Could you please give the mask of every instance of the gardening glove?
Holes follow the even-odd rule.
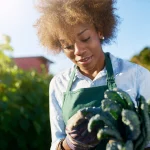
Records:
[[[80,110],[68,120],[66,127],[66,132],[67,136],[66,137],[66,141],[69,147],[74,150],[87,150],[96,146],[99,142],[96,135],[97,135],[97,132],[88,132],[88,129],[87,129],[90,118],[94,115],[100,111],[100,108],[96,108],[94,107],[92,108],[85,108]]]

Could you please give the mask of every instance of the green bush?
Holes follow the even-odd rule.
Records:
[[[0,150],[8,150],[12,149],[19,150],[48,150],[50,147],[51,139],[50,134],[49,107],[49,101],[48,94],[49,83],[53,75],[46,75],[46,73],[39,74],[35,71],[24,71],[19,69],[15,66],[11,67],[8,67],[0,71]]]
[[[149,62],[150,58],[150,47],[145,47],[144,49],[139,52],[139,54],[133,56],[130,61],[134,63],[136,63],[148,69],[149,71],[150,69],[150,60]]]

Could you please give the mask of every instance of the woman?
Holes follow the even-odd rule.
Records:
[[[85,149],[99,149],[99,145],[102,149],[103,143],[99,143],[92,135],[81,135],[81,132],[70,131],[66,130],[69,125],[69,120],[73,115],[73,122],[79,121],[74,116],[79,109],[86,107],[100,106],[100,102],[104,97],[104,90],[116,87],[128,92],[136,106],[136,99],[139,95],[143,95],[146,99],[150,98],[150,94],[147,89],[150,89],[150,72],[142,67],[116,57],[109,53],[104,53],[102,49],[102,45],[110,42],[115,37],[116,29],[119,19],[119,18],[114,12],[115,8],[114,7],[115,0],[44,0],[40,5],[40,10],[43,14],[37,23],[38,35],[42,44],[49,49],[59,53],[62,49],[64,53],[75,65],[71,68],[56,75],[52,80],[50,84],[50,116],[52,139],[51,149],[63,149],[67,150],[72,149],[76,150]],[[86,130],[87,123],[86,121],[82,127],[77,127],[78,131]]]

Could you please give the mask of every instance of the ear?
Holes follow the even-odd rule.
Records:
[[[102,33],[100,32],[98,32],[99,39],[102,40],[104,37]]]

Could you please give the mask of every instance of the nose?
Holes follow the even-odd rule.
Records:
[[[74,55],[82,55],[85,51],[86,50],[84,44],[80,42],[76,42],[74,46]]]

